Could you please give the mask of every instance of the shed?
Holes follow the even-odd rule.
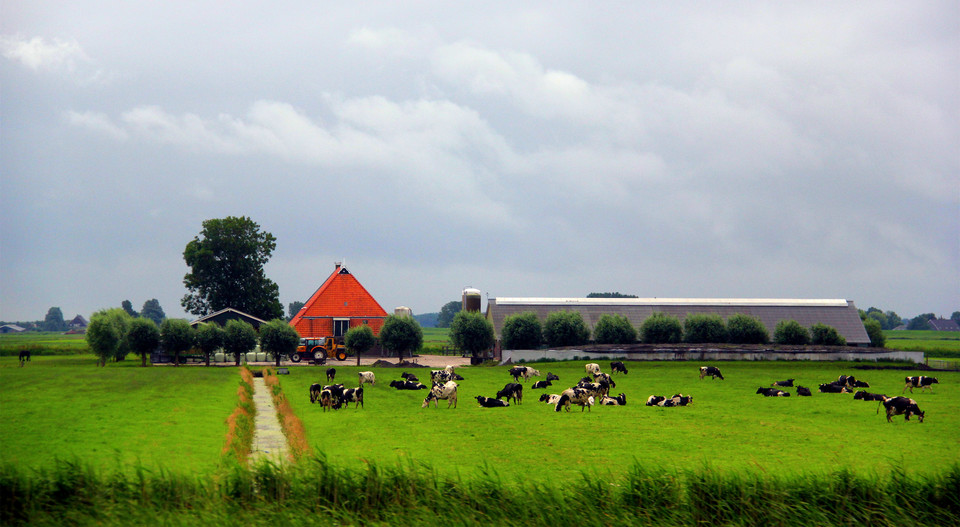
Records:
[[[219,324],[221,326],[225,326],[229,320],[237,319],[248,323],[258,330],[261,325],[267,322],[256,317],[232,308],[226,308],[209,314],[190,322],[190,326],[197,326],[198,324],[211,322]]]

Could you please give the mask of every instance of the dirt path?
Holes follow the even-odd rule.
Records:
[[[256,464],[259,460],[267,459],[275,463],[280,463],[288,459],[288,446],[279,422],[269,389],[266,385],[262,377],[254,377],[254,393],[253,397],[256,408],[255,429],[250,459],[251,464]]]

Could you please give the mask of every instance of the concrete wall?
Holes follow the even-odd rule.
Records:
[[[662,351],[642,352],[634,352],[611,350],[598,351],[582,350],[502,350],[502,363],[523,361],[532,362],[544,359],[568,360],[575,356],[597,360],[609,360],[622,359],[642,361],[671,360],[719,361],[786,360],[837,361],[853,361],[904,360],[916,363],[924,363],[924,352],[899,350],[867,351],[862,348],[852,348],[848,350],[828,350],[818,351],[814,349],[802,351],[754,350],[736,351],[705,348],[685,350],[666,349]]]

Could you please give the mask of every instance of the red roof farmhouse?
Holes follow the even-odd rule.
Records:
[[[329,336],[339,337],[345,335],[350,328],[365,324],[370,326],[377,336],[388,314],[373,297],[347,269],[338,263],[334,271],[310,298],[289,323],[303,338],[321,338]]]

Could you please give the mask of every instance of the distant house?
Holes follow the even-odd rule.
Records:
[[[17,333],[25,331],[25,328],[19,326],[14,324],[7,324],[0,327],[0,333],[4,334],[11,333]]]
[[[937,331],[960,331],[960,327],[955,320],[951,319],[946,319],[941,318],[937,319],[932,319],[927,321],[931,329]]]
[[[78,314],[67,324],[70,330],[84,330],[88,327],[88,322],[82,315]]]
[[[202,323],[216,323],[221,326],[225,326],[229,320],[241,320],[248,323],[258,330],[261,325],[267,322],[256,317],[232,308],[226,308],[204,316],[190,322],[190,326],[196,326]]]
[[[334,271],[310,298],[289,323],[304,338],[343,337],[350,328],[365,325],[369,326],[377,336],[387,316],[386,312],[374,298],[346,268],[337,263]]]

